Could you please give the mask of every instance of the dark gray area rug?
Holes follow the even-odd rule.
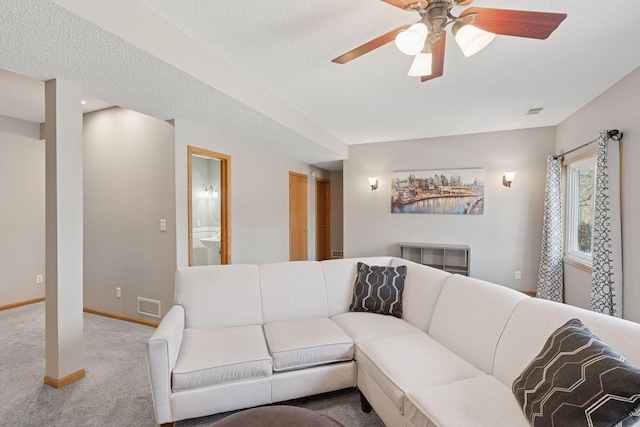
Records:
[[[61,389],[55,389],[43,383],[45,371],[45,312],[43,302],[0,312],[0,376],[2,383],[0,390],[0,424],[14,427],[67,426],[155,426],[144,345],[155,329],[150,327],[86,313],[84,315],[85,377]],[[335,419],[348,427],[380,427],[385,426],[374,411],[366,415],[360,409],[359,397],[355,388],[281,403],[303,407],[321,412]],[[213,416],[179,422],[178,426],[207,426],[229,414],[219,414]]]

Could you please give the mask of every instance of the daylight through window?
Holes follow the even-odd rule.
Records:
[[[594,215],[595,184],[596,166],[595,152],[592,156],[568,163],[566,169],[567,184],[566,189],[566,256],[578,262],[591,266],[591,257]]]

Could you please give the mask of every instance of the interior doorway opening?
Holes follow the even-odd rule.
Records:
[[[188,146],[188,234],[189,266],[227,264],[231,263],[230,254],[231,233],[230,228],[230,178],[231,156],[196,147]]]

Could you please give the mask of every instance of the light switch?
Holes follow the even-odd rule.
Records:
[[[167,230],[166,223],[166,219],[161,219],[160,222],[160,229],[161,231],[165,231]]]

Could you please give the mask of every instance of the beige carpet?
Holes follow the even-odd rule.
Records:
[[[149,327],[90,314],[84,313],[86,377],[58,390],[44,385],[45,323],[44,302],[0,312],[0,376],[2,383],[0,390],[0,424],[15,427],[121,426],[150,427],[155,426],[145,355],[145,343],[154,330]],[[333,418],[348,427],[380,427],[385,426],[374,412],[366,414],[361,411],[358,394],[355,388],[297,400],[285,403],[319,411]],[[207,426],[229,414],[219,414],[213,416],[179,422],[178,426]]]

